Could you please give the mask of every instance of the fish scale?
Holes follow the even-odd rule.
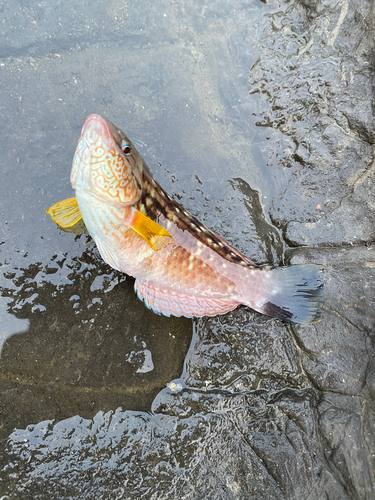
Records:
[[[168,195],[156,181],[142,157],[126,135],[112,123],[97,115],[90,115],[84,123],[72,165],[71,182],[76,192],[76,213],[74,213],[74,199],[65,200],[50,208],[48,212],[55,220],[63,225],[66,219],[68,225],[82,217],[104,260],[114,268],[135,277],[135,290],[144,303],[156,312],[168,315],[198,316],[224,314],[242,304],[274,317],[299,323],[312,323],[320,320],[323,292],[323,267],[315,264],[306,264],[276,268],[271,266],[259,267],[209,229]]]
[[[168,196],[155,180],[150,181],[151,174],[146,173],[149,175],[144,175],[143,188],[141,198],[138,204],[139,209],[151,218],[157,219],[158,214],[162,214],[168,219],[174,222],[180,229],[189,231],[196,239],[204,244],[214,247],[218,255],[231,262],[250,268],[256,268],[255,264],[220,237],[211,231],[177,202]]]

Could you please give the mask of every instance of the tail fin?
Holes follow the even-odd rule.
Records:
[[[265,272],[272,273],[272,279],[268,281],[272,286],[272,292],[269,296],[269,300],[264,303],[261,307],[257,307],[257,310],[263,313],[280,319],[297,323],[314,323],[320,321],[323,296],[323,277],[324,267],[319,265],[311,264],[303,264],[277,268]]]

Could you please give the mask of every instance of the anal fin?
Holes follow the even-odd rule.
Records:
[[[135,289],[139,298],[144,301],[147,306],[155,312],[161,314],[168,316],[183,316],[187,317],[202,316],[211,316],[224,314],[236,308],[240,303],[231,300],[203,298],[185,294],[177,291],[162,287],[150,282],[145,282],[137,279],[135,283]]]

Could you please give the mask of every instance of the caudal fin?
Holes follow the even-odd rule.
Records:
[[[264,304],[255,308],[260,312],[284,320],[291,321],[298,323],[313,323],[318,322],[321,318],[321,313],[323,297],[323,277],[324,267],[319,265],[311,264],[304,264],[287,267],[282,267],[263,272],[271,272],[270,280],[267,280],[271,286],[272,290]]]

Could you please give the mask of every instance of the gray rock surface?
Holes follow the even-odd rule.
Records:
[[[259,104],[259,125],[273,127],[283,134],[275,156],[277,161],[293,170],[285,186],[273,199],[270,215],[274,223],[283,230],[285,239],[291,246],[355,244],[373,240],[375,219],[373,146],[375,125],[373,111],[373,70],[372,63],[374,56],[374,6],[372,2],[343,2],[339,4],[328,1],[318,2],[292,2],[286,9],[276,13],[261,39],[262,52],[250,71],[251,93],[260,92],[269,105]],[[367,207],[362,210],[363,202]]]
[[[375,422],[374,305],[375,297],[373,107],[374,2],[296,1],[244,2],[139,2],[136,6],[117,1],[108,2],[36,4],[4,3],[0,69],[2,75],[3,165],[6,191],[1,208],[1,327],[0,386],[2,457],[0,497],[12,499],[86,499],[135,498],[335,500],[375,498]],[[191,321],[156,316],[134,297],[131,280],[105,267],[86,236],[60,232],[43,215],[50,203],[72,195],[69,186],[69,165],[85,114],[99,111],[125,130],[135,141],[161,184],[204,222],[256,262],[273,264],[315,262],[326,266],[323,321],[314,325],[286,325],[241,307],[224,316],[194,321],[190,349]]]

